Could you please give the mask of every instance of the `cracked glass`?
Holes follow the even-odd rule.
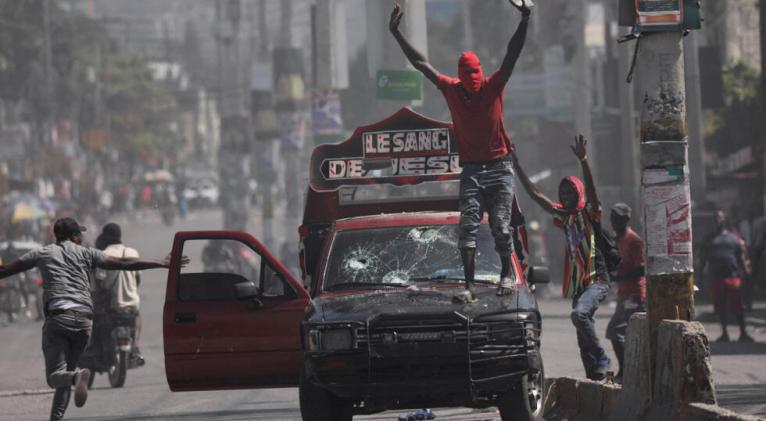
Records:
[[[425,225],[421,226],[393,227],[342,231],[336,234],[325,272],[323,290],[336,290],[348,287],[388,287],[392,288],[416,285],[420,286],[437,283],[464,283],[463,269],[458,244],[458,225]],[[482,282],[498,283],[499,279],[500,263],[498,255],[494,248],[494,240],[487,225],[481,225],[477,236],[476,269],[475,280]]]

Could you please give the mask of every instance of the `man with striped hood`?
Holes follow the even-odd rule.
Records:
[[[555,224],[564,230],[566,239],[564,275],[562,292],[564,297],[573,299],[571,318],[576,330],[582,360],[588,379],[603,380],[609,367],[610,361],[596,334],[594,317],[599,305],[607,296],[610,288],[607,268],[603,253],[597,246],[597,238],[601,230],[601,207],[596,191],[587,157],[586,140],[580,134],[576,139],[572,151],[581,163],[585,183],[575,176],[564,177],[559,186],[559,203],[554,202],[539,191],[522,169],[513,148],[511,154],[513,163],[519,179],[527,192],[544,210],[553,216]]]

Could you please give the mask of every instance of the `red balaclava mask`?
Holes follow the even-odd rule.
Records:
[[[483,79],[483,74],[480,61],[477,55],[471,51],[466,51],[461,54],[458,65],[458,77],[466,90],[472,93],[478,92],[481,87]]]
[[[572,176],[568,176],[561,180],[560,187],[561,189],[561,185],[568,184],[571,186],[577,197],[577,201],[574,209],[566,208],[564,203],[557,204],[556,208],[557,207],[567,210],[571,213],[575,213],[580,211],[584,208],[586,204],[586,200],[585,187],[582,181],[578,177]]]

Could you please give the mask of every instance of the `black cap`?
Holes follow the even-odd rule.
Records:
[[[101,235],[107,239],[118,242],[122,241],[121,240],[121,227],[117,223],[111,222],[103,226]]]
[[[87,230],[85,226],[80,225],[74,218],[68,217],[64,217],[66,218],[61,218],[56,221],[53,228],[55,236],[57,240],[65,240],[69,239],[73,236]]]

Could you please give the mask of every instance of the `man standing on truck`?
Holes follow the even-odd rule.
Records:
[[[37,267],[40,271],[43,279],[45,320],[43,328],[42,348],[45,359],[46,377],[49,386],[56,389],[53,399],[50,420],[62,420],[70,399],[71,387],[75,386],[75,406],[80,407],[85,404],[88,393],[88,384],[91,374],[89,369],[77,369],[77,363],[89,340],[92,328],[93,310],[90,286],[90,271],[96,268],[134,271],[156,268],[169,268],[170,256],[161,261],[130,258],[109,257],[98,249],[81,246],[84,227],[71,217],[57,219],[54,225],[55,243],[30,251],[16,260],[0,266],[0,279]],[[183,258],[182,265],[188,264],[188,258]]]
[[[472,286],[475,270],[476,237],[485,209],[488,213],[491,229],[501,261],[500,283],[497,291],[498,295],[507,295],[515,292],[517,276],[514,269],[512,257],[514,251],[511,221],[513,197],[513,172],[509,156],[511,141],[504,127],[503,116],[503,90],[510,77],[524,45],[531,11],[526,0],[517,1],[509,0],[522,14],[521,22],[508,45],[505,57],[500,68],[488,78],[484,77],[480,61],[476,54],[470,51],[462,53],[458,62],[458,79],[441,74],[428,62],[427,58],[412,45],[398,29],[404,13],[397,3],[390,16],[389,28],[411,64],[436,86],[443,94],[452,117],[462,172],[460,178],[460,210],[461,214],[459,246],[464,269],[466,290],[455,298],[466,303],[476,300]]]
[[[571,316],[572,323],[575,327],[582,361],[588,378],[594,380],[603,380],[606,376],[610,361],[596,334],[594,317],[599,305],[607,296],[610,288],[608,272],[604,255],[597,245],[597,236],[601,235],[601,206],[596,191],[590,166],[587,159],[586,140],[580,134],[576,139],[572,151],[581,163],[585,183],[577,177],[569,176],[561,180],[559,187],[559,203],[553,202],[536,188],[521,167],[513,147],[511,151],[512,160],[520,181],[532,199],[554,218],[554,223],[564,230],[566,240],[564,277],[563,282],[563,296],[573,300]]]

